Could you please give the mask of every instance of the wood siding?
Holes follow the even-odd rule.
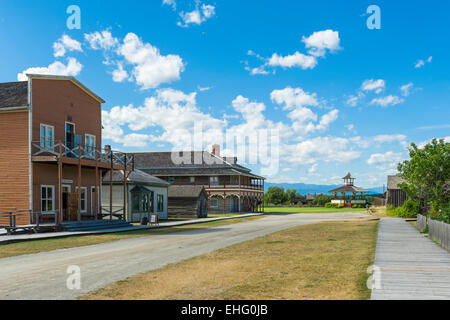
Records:
[[[29,178],[29,148],[28,123],[29,111],[22,111],[20,112],[0,112],[0,203],[0,212],[19,210],[30,210]],[[28,224],[30,221],[29,216],[17,216],[17,224]],[[9,224],[9,218],[0,218],[0,225]]]
[[[395,189],[393,190],[388,190],[387,193],[387,206],[391,205],[395,207],[399,207],[403,205],[403,203],[407,200],[407,196],[405,192],[402,190]]]
[[[68,121],[75,124],[75,133],[82,136],[82,144],[84,147],[85,141],[85,134],[96,135],[96,145],[97,149],[101,149],[101,104],[96,100],[69,80],[60,80],[32,79],[32,100],[33,134],[32,141],[40,141],[40,123],[54,126],[54,135],[55,141],[65,141],[65,122]]]
[[[172,218],[199,218],[207,216],[207,198],[203,193],[200,197],[196,198],[168,198],[168,215],[169,219]],[[204,205],[202,207],[202,201]]]

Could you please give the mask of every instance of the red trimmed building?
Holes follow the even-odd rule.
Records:
[[[135,168],[167,181],[173,185],[186,186],[199,185],[204,187],[208,195],[208,213],[215,213],[263,212],[264,184],[265,178],[251,173],[251,170],[238,164],[236,156],[229,158],[220,156],[220,149],[219,145],[214,145],[212,153],[205,151],[165,152],[154,152],[134,153],[135,161]]]

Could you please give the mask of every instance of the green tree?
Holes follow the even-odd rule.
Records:
[[[294,198],[297,196],[297,192],[296,189],[287,189],[285,193],[285,197],[286,201],[289,201],[287,202],[292,203]]]
[[[419,148],[416,144],[412,143],[409,152],[410,159],[398,164],[398,170],[401,176],[406,182],[399,185],[406,193],[409,198],[419,203],[423,213],[425,207],[434,204],[433,210],[439,210],[435,207],[444,206],[450,201],[448,193],[446,190],[446,184],[450,179],[450,143],[445,142],[444,139],[434,139],[422,148]]]
[[[313,201],[313,205],[323,206],[324,205],[332,200],[333,198],[332,196],[328,195],[320,194],[322,195],[317,196]]]
[[[264,197],[266,203],[269,204],[279,205],[286,201],[285,195],[284,188],[277,187],[275,186],[271,186],[267,191]]]

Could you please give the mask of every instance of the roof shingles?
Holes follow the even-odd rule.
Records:
[[[19,107],[23,107],[28,105],[28,81],[22,81],[20,82],[16,82],[0,83],[0,109],[4,108]]]

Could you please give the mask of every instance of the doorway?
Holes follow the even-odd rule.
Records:
[[[63,217],[63,221],[68,221],[70,217],[70,200],[71,186],[69,185],[62,185],[62,205]]]

